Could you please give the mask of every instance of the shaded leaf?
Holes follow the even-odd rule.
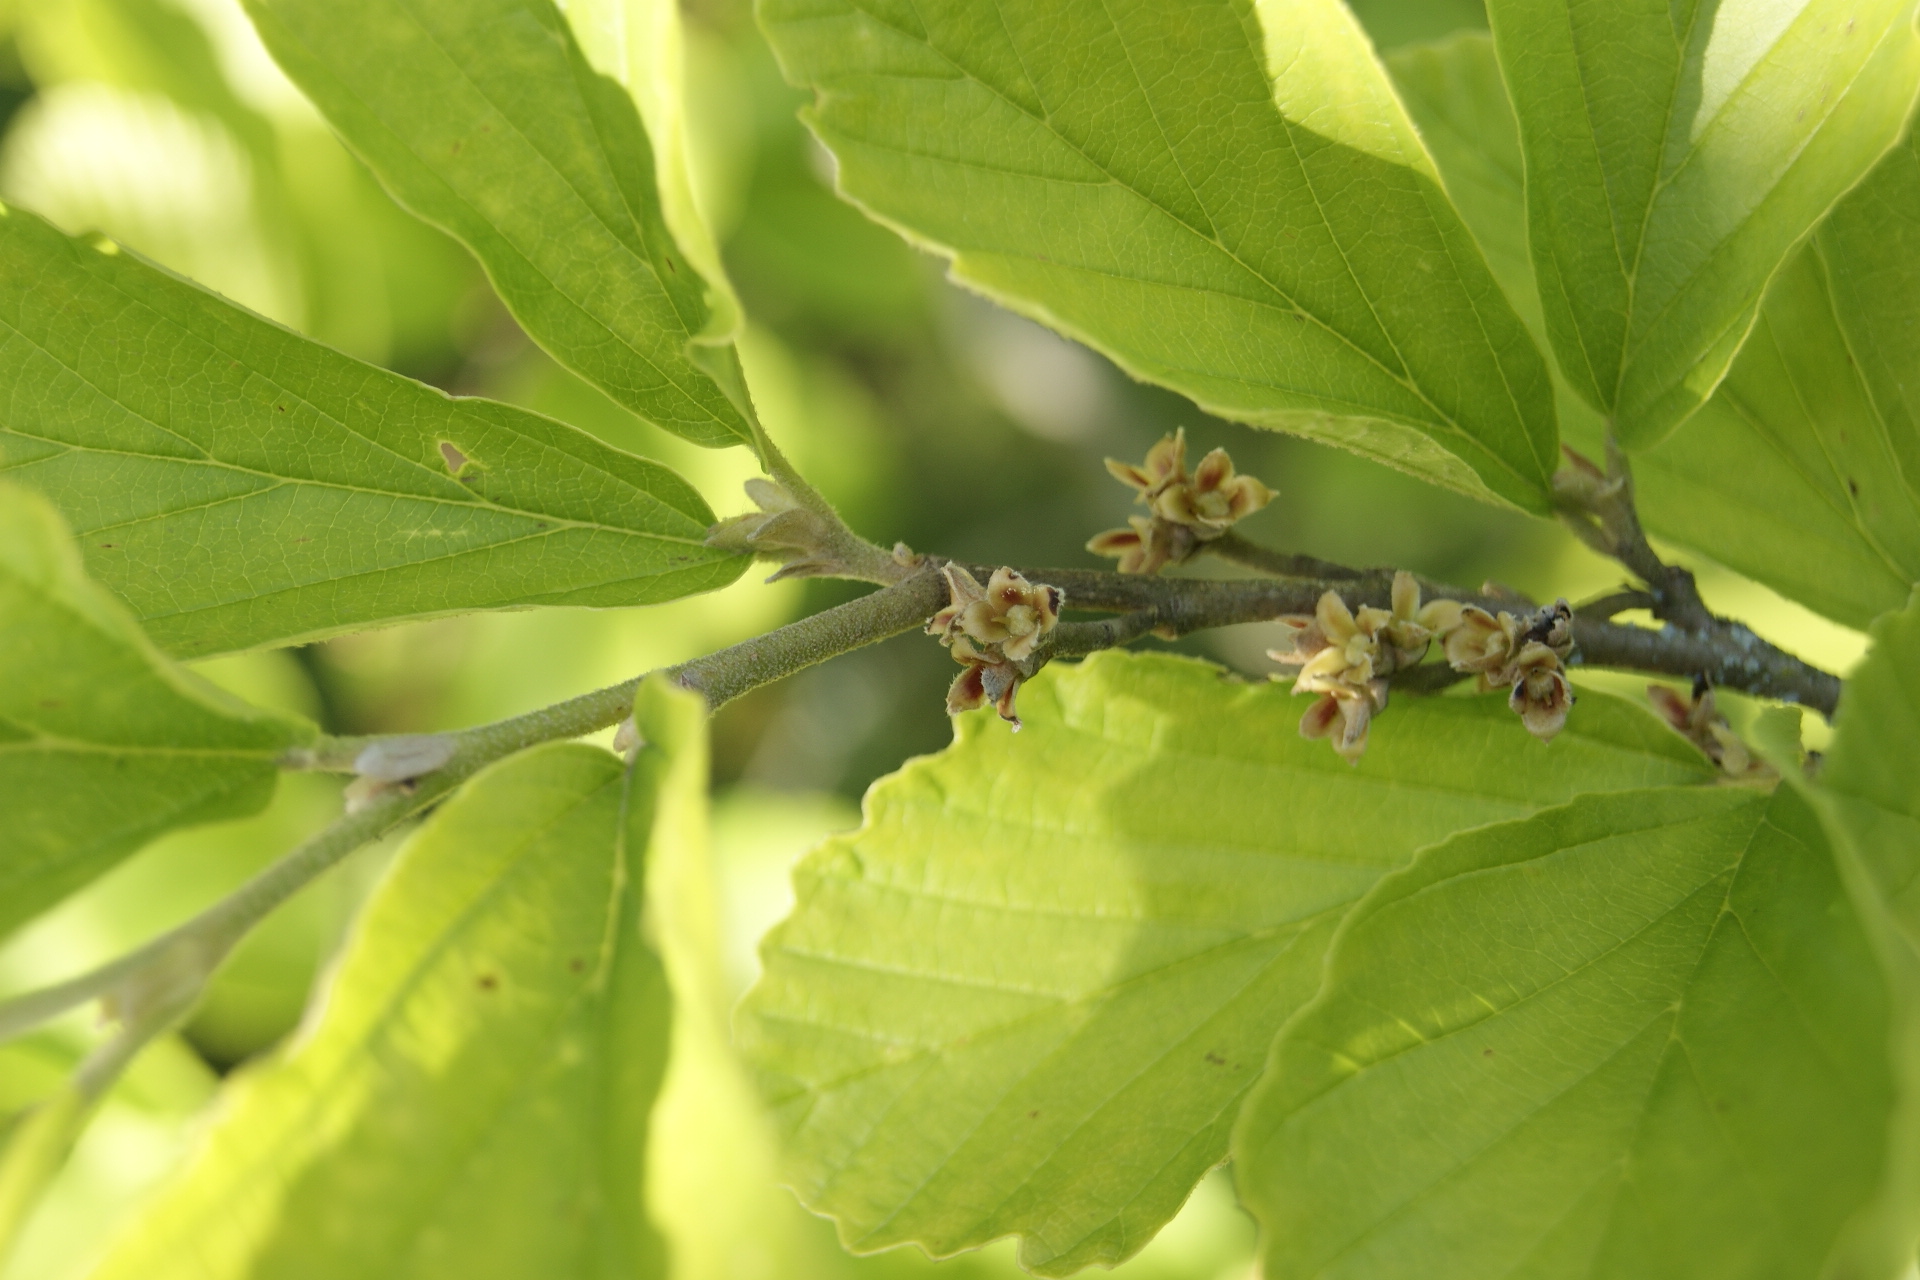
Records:
[[[1518,113],[1527,168],[1529,238],[1549,334],[1561,369],[1581,395],[1612,419],[1629,449],[1649,448],[1667,435],[1713,393],[1750,327],[1767,283],[1791,250],[1901,133],[1920,81],[1920,47],[1913,0],[1804,0],[1782,5],[1753,0],[1491,0],[1488,6],[1497,50]]]
[[[311,726],[247,707],[169,662],[144,638],[124,607],[86,577],[66,530],[44,499],[11,485],[0,485],[0,815],[0,934],[12,928],[109,869],[147,841],[170,829],[256,812],[272,797],[280,753],[311,736]]]
[[[240,1076],[200,1151],[111,1254],[99,1277],[408,1277],[644,1277],[664,1274],[664,1245],[645,1212],[645,1158],[652,1108],[666,1065],[671,1002],[662,963],[640,925],[646,851],[623,837],[630,818],[643,829],[655,801],[645,771],[629,786],[627,769],[601,749],[561,744],[534,749],[478,775],[412,839],[362,919],[311,1026],[283,1055]]]
[[[763,945],[765,975],[745,1003],[737,1032],[787,1133],[789,1178],[809,1207],[838,1219],[843,1242],[859,1252],[917,1240],[938,1256],[1018,1232],[1025,1266],[1051,1276],[1132,1255],[1176,1212],[1202,1174],[1225,1156],[1229,1129],[1282,1021],[1317,989],[1324,946],[1349,905],[1417,848],[1463,828],[1514,817],[1587,791],[1705,778],[1700,756],[1638,709],[1600,695],[1584,695],[1564,734],[1549,746],[1531,739],[1499,698],[1402,700],[1374,724],[1369,751],[1356,769],[1296,730],[1305,703],[1278,685],[1232,683],[1216,668],[1189,660],[1106,653],[1072,669],[1056,663],[1021,693],[1025,730],[1015,738],[990,717],[961,718],[955,745],[876,784],[861,831],[827,841],[796,872],[797,908]]]
[[[619,84],[594,70],[550,0],[248,0],[247,9],[276,60],[404,206],[468,245],[523,328],[562,363],[650,422],[707,446],[748,443],[752,434],[730,335],[738,317],[721,291],[718,309],[700,272],[673,238],[663,214],[652,148],[634,103]]]
[[[1794,790],[1680,788],[1585,797],[1535,817],[1455,837],[1379,884],[1341,926],[1321,994],[1285,1030],[1235,1137],[1236,1176],[1265,1233],[1265,1274],[1274,1277],[1632,1277],[1636,1280],[1890,1275],[1905,1262],[1872,1257],[1850,1225],[1875,1193],[1889,1157],[1889,1119],[1895,1108],[1889,988],[1813,813]]]
[[[923,246],[950,258],[955,279],[1103,351],[1136,376],[1176,389],[1221,416],[1314,436],[1465,491],[1541,510],[1557,438],[1545,365],[1486,270],[1358,27],[1337,0],[1255,5],[1223,0],[1094,5],[1062,0],[1009,10],[974,0],[947,0],[911,8],[833,0],[767,0],[759,13],[790,78],[816,92],[808,121],[837,158],[842,193]]]
[[[1873,648],[1849,679],[1834,725],[1834,739],[1817,773],[1819,798],[1866,866],[1902,927],[1920,942],[1920,784],[1916,784],[1916,762],[1920,762],[1920,597],[1919,593],[1904,611],[1882,618],[1872,629]]]
[[[531,604],[623,605],[655,602],[721,586],[738,576],[744,562],[703,546],[712,514],[698,494],[665,467],[615,450],[568,426],[502,404],[456,398],[346,357],[242,311],[103,242],[82,243],[15,209],[0,218],[0,471],[51,496],[78,533],[91,573],[128,603],[160,646],[184,657],[304,639],[387,621]]]

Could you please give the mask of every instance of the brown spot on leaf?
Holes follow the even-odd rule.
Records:
[[[1490,1057],[1495,1056],[1495,1051],[1490,1047],[1483,1049],[1483,1057]]]
[[[579,957],[574,957],[569,960],[569,966],[570,971],[577,974],[583,972],[585,967],[585,961]]]
[[[440,441],[437,447],[449,472],[457,476],[470,460],[456,445],[448,441]]]
[[[498,976],[491,973],[482,973],[477,980],[477,984],[482,990],[491,991],[496,989],[499,984]]]
[[[1850,476],[1847,480],[1847,486],[1851,496],[1859,497],[1860,489],[1858,482]]]
[[[1037,1110],[1031,1110],[1028,1114],[1028,1119],[1035,1119],[1039,1117],[1041,1111]]]
[[[1205,1060],[1210,1063],[1217,1066],[1223,1066],[1227,1065],[1226,1060],[1222,1057],[1212,1052],[1205,1053]]]
[[[100,545],[101,549],[116,549],[118,544],[110,543],[103,543],[98,545]]]

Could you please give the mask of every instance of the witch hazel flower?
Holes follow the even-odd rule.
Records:
[[[1038,644],[1056,627],[1064,596],[1057,587],[1032,583],[1012,568],[997,568],[984,588],[964,567],[949,563],[941,569],[949,587],[950,603],[927,622],[927,632],[938,637],[964,669],[949,688],[947,708],[950,715],[989,705],[1017,731],[1022,726],[1014,708],[1018,687],[1026,677],[1020,666],[1034,656]]]
[[[1353,612],[1333,590],[1322,593],[1313,615],[1287,615],[1278,620],[1293,631],[1291,649],[1269,651],[1274,660],[1303,667],[1292,691],[1322,695],[1302,717],[1300,731],[1307,738],[1331,737],[1335,750],[1352,764],[1364,753],[1371,717],[1387,705],[1389,674],[1422,661],[1432,640],[1458,625],[1463,606],[1447,599],[1422,605],[1419,581],[1402,570],[1393,578],[1390,611],[1367,605]]]
[[[1352,611],[1333,590],[1321,595],[1313,615],[1290,615],[1277,619],[1292,630],[1291,649],[1269,651],[1272,659],[1301,667],[1292,691],[1321,695],[1301,717],[1300,732],[1306,738],[1331,738],[1336,751],[1352,764],[1364,753],[1371,719],[1388,705],[1388,676],[1419,664],[1437,640],[1452,670],[1475,674],[1482,692],[1509,689],[1509,704],[1531,734],[1549,740],[1563,727],[1574,698],[1562,665],[1572,651],[1571,609],[1564,599],[1526,619],[1444,599],[1422,603],[1419,581],[1405,571],[1394,574],[1389,610],[1367,605]]]
[[[1529,731],[1544,741],[1552,738],[1563,728],[1574,699],[1563,665],[1572,651],[1571,608],[1564,598],[1524,620],[1504,611],[1496,615],[1472,605],[1463,608],[1459,622],[1445,637],[1444,650],[1453,670],[1476,674],[1482,692],[1510,689],[1509,704]]]
[[[1129,528],[1105,531],[1088,542],[1087,549],[1097,555],[1120,560],[1120,572],[1151,574],[1170,563],[1179,564],[1192,557],[1202,544],[1222,536],[1237,521],[1261,509],[1276,495],[1257,478],[1237,473],[1227,451],[1217,448],[1208,453],[1190,475],[1185,465],[1186,445],[1183,427],[1155,444],[1140,467],[1111,458],[1105,461],[1110,474],[1136,491],[1136,500],[1146,505],[1151,515],[1130,517]]]
[[[1755,759],[1745,744],[1735,735],[1725,717],[1716,709],[1712,686],[1702,677],[1694,682],[1693,697],[1689,700],[1665,685],[1651,684],[1646,688],[1650,702],[1668,724],[1700,750],[1727,775],[1733,777],[1772,772],[1764,762]]]
[[[1365,750],[1371,718],[1387,704],[1387,676],[1393,668],[1395,651],[1383,643],[1385,629],[1392,616],[1387,611],[1363,607],[1357,617],[1334,591],[1322,594],[1312,616],[1292,615],[1279,619],[1293,630],[1292,649],[1269,651],[1274,660],[1302,667],[1292,692],[1321,695],[1300,720],[1300,733],[1306,738],[1330,738],[1337,753],[1355,765]]]

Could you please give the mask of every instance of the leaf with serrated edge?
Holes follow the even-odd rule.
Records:
[[[645,419],[705,446],[741,444],[752,440],[734,349],[716,332],[707,283],[667,229],[650,141],[633,101],[619,84],[593,69],[558,10],[547,0],[247,0],[247,8],[270,52],[402,204],[469,246],[526,332],[563,364]],[[730,304],[722,302],[719,329],[734,325]]]
[[[1830,617],[1857,627],[1904,601],[1920,573],[1920,436],[1898,371],[1920,365],[1920,221],[1920,165],[1911,138],[1891,151],[1774,279],[1753,332],[1710,401],[1662,443],[1633,458],[1638,509],[1650,530],[1711,557]],[[1469,35],[1397,52],[1388,63],[1456,201],[1518,311],[1544,340],[1544,324],[1527,249],[1519,137],[1487,36]],[[1604,423],[1556,377],[1564,437],[1591,456],[1602,457]]]
[[[246,707],[168,661],[143,635],[124,607],[86,577],[67,531],[43,497],[0,483],[0,816],[0,934],[103,873],[144,843],[171,829],[257,812],[273,794],[279,755],[312,736],[311,726]]]
[[[1228,1130],[1281,1022],[1316,990],[1323,948],[1349,904],[1421,846],[1464,828],[1521,815],[1581,792],[1705,778],[1701,757],[1639,709],[1602,695],[1584,695],[1561,738],[1539,744],[1497,698],[1400,700],[1374,723],[1369,750],[1356,769],[1296,729],[1305,702],[1276,684],[1241,685],[1207,663],[1109,652],[1074,668],[1055,663],[1020,694],[1025,729],[1016,738],[989,717],[961,718],[954,746],[875,785],[861,831],[831,840],[800,864],[795,912],[764,944],[765,975],[746,1000],[736,1031],[787,1134],[789,1176],[806,1205],[838,1219],[843,1242],[861,1253],[915,1240],[939,1256],[1017,1232],[1025,1266],[1050,1276],[1131,1256],[1176,1212],[1202,1174],[1225,1156]]]
[[[237,1079],[203,1145],[112,1251],[95,1280],[216,1280],[270,1275],[282,1280],[404,1273],[415,1280],[666,1276],[666,1248],[646,1213],[645,1164],[653,1104],[665,1070],[672,1005],[664,970],[641,925],[645,851],[623,837],[630,823],[644,830],[653,781],[599,748],[555,743],[505,761],[475,778],[414,837],[360,921],[312,1023],[288,1050]]]
[[[1842,1263],[1854,1218],[1872,1198],[1889,1155],[1888,1121],[1895,1107],[1889,990],[1814,814],[1791,788],[1691,787],[1584,797],[1534,817],[1454,837],[1380,883],[1341,926],[1320,995],[1284,1029],[1234,1138],[1236,1178],[1264,1233],[1264,1273],[1275,1280],[1586,1276],[1596,1280],[1782,1280],[1828,1274],[1873,1275]]]
[[[0,474],[50,495],[77,531],[90,573],[129,604],[157,644],[181,657],[308,639],[387,622],[498,607],[647,604],[724,586],[746,562],[703,545],[713,514],[695,491],[666,467],[616,450],[569,426],[501,403],[457,398],[347,357],[243,311],[104,242],[82,243],[15,208],[0,219]]]
[[[1557,437],[1545,363],[1488,272],[1357,25],[1338,0],[1135,0],[1106,6],[1059,0],[1007,9],[977,0],[942,0],[908,9],[853,0],[764,0],[759,13],[789,78],[816,91],[807,119],[837,159],[840,190],[872,215],[950,261],[954,279],[1103,351],[1134,375],[1175,389],[1224,417],[1310,435],[1468,492],[1543,511]]]
[[[1531,247],[1547,324],[1560,367],[1591,405],[1611,416],[1628,449],[1650,448],[1671,432],[1710,396],[1748,332],[1766,284],[1793,248],[1899,136],[1920,85],[1920,38],[1914,30],[1915,0],[1723,0],[1489,0],[1495,45],[1521,122]]]

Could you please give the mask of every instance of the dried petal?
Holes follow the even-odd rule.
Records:
[[[982,668],[982,688],[985,698],[993,703],[1000,718],[1010,723],[1016,733],[1022,726],[1015,711],[1015,699],[1021,680],[1019,673],[1009,665],[990,665]]]
[[[1343,645],[1359,632],[1352,612],[1336,592],[1330,590],[1323,593],[1316,604],[1315,619],[1330,643]]]
[[[1523,661],[1509,697],[1509,705],[1521,718],[1528,731],[1543,741],[1550,740],[1563,728],[1574,699],[1569,685],[1555,655],[1543,646],[1530,642],[1529,650],[1536,648],[1547,655],[1550,661]]]
[[[1105,464],[1110,473],[1124,484],[1144,492],[1154,486],[1154,479],[1140,468],[1113,458],[1106,458]]]
[[[949,715],[954,715],[986,705],[987,700],[984,688],[983,674],[987,668],[983,664],[970,663],[956,676],[949,689],[946,706]]]
[[[1496,617],[1475,606],[1465,606],[1459,624],[1447,634],[1444,645],[1447,661],[1457,671],[1487,674],[1499,671],[1507,665],[1514,649],[1515,625],[1511,615],[1502,613]]]
[[[1183,428],[1178,428],[1172,435],[1164,437],[1151,448],[1146,458],[1146,470],[1156,484],[1162,484],[1172,481],[1184,481],[1186,476],[1185,457],[1186,445]]]
[[[1327,737],[1339,716],[1339,701],[1332,693],[1326,693],[1316,700],[1302,716],[1299,726],[1300,736],[1310,740]]]

